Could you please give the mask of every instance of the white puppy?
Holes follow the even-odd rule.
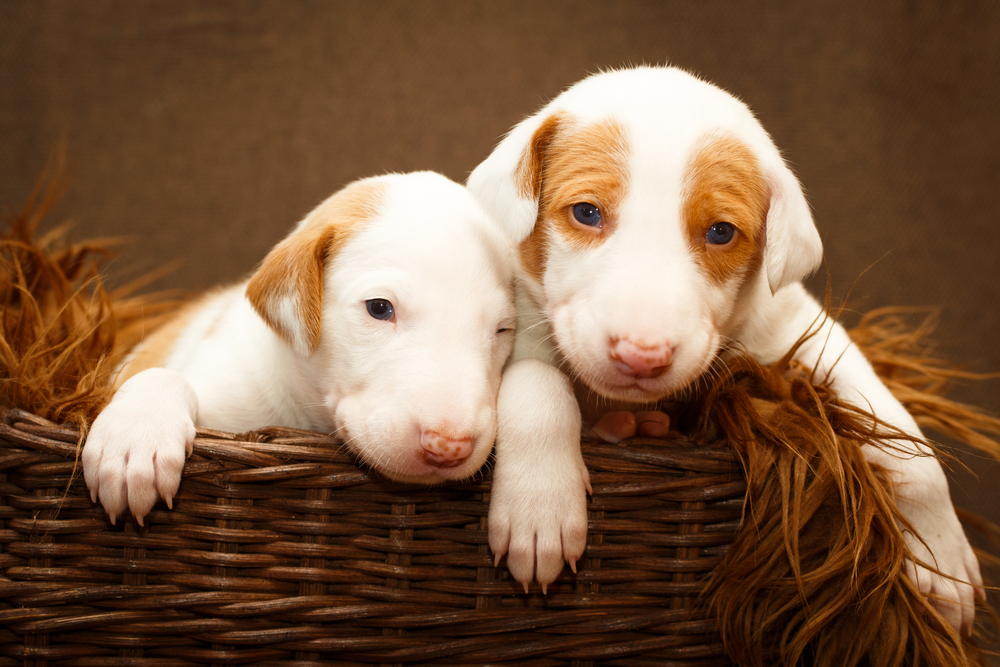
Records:
[[[349,185],[318,206],[266,258],[248,281],[202,298],[138,346],[121,373],[128,378],[93,424],[83,452],[84,476],[95,502],[99,498],[113,521],[128,508],[140,522],[161,496],[170,506],[177,491],[186,454],[191,452],[196,425],[239,432],[271,424],[334,433],[369,465],[396,481],[431,483],[466,478],[481,469],[495,440],[495,407],[503,365],[512,348],[516,316],[513,297],[513,258],[508,240],[491,224],[466,188],[430,171],[365,179]]]
[[[489,520],[491,546],[498,557],[505,553],[512,576],[526,584],[535,577],[544,587],[558,575],[564,559],[573,566],[585,547],[588,477],[579,448],[581,414],[572,383],[576,382],[586,413],[609,399],[645,406],[677,394],[698,380],[719,353],[732,346],[744,349],[765,365],[780,359],[813,324],[823,321],[822,308],[798,282],[821,263],[821,242],[800,186],[769,137],[745,105],[723,91],[675,68],[642,67],[598,74],[581,81],[514,128],[469,178],[468,187],[519,247],[518,306],[520,322],[513,357],[505,372],[498,405],[498,439]],[[912,552],[954,578],[980,586],[979,567],[950,502],[946,478],[936,458],[893,455],[869,446],[866,457],[896,473],[900,508],[934,553],[910,535]],[[829,381],[840,396],[917,438],[920,433],[914,421],[884,386],[841,326],[828,321],[795,355]],[[974,589],[911,563],[909,572],[922,591],[940,596],[940,608],[956,626],[971,627]]]

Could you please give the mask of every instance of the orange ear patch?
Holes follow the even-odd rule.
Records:
[[[758,161],[751,149],[735,137],[723,136],[706,141],[693,155],[687,166],[684,181],[684,198],[682,213],[690,245],[698,262],[713,279],[720,283],[739,275],[750,275],[761,266],[766,233],[765,224],[770,198],[767,185]],[[723,244],[713,244],[706,241],[706,233],[717,223],[729,223],[736,230],[730,242]]]
[[[620,204],[627,192],[628,180],[627,164],[630,151],[624,130],[615,120],[606,119],[577,130],[565,115],[554,115],[545,121],[536,132],[517,172],[521,192],[538,198],[539,206],[538,218],[532,232],[522,243],[520,249],[521,262],[528,273],[540,281],[544,273],[550,244],[556,234],[571,248],[582,250],[599,245],[614,229]],[[576,222],[573,216],[573,206],[582,203],[592,204],[601,212],[602,224],[598,227],[589,227]]]
[[[314,350],[319,341],[321,329],[323,298],[323,275],[325,264],[352,236],[378,213],[384,194],[384,185],[376,182],[363,181],[348,186],[324,202],[311,213],[302,225],[277,245],[266,257],[247,285],[246,296],[250,303],[270,328],[300,353],[306,354]]]
[[[548,147],[564,122],[563,114],[556,112],[544,119],[532,136],[530,143],[525,149],[514,175],[515,183],[520,196],[525,199],[539,200],[545,156]]]

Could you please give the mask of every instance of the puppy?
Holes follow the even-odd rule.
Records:
[[[134,349],[119,375],[124,381],[92,426],[82,456],[85,480],[95,502],[99,498],[113,522],[129,508],[140,524],[160,496],[171,506],[198,426],[241,432],[270,424],[333,433],[370,466],[394,480],[429,484],[465,478],[477,472],[491,452],[495,437],[495,405],[503,366],[512,348],[516,318],[513,296],[513,257],[509,242],[487,218],[466,188],[430,171],[372,178],[352,183],[322,203],[270,252],[247,282],[204,296]]]
[[[498,441],[489,519],[490,543],[498,559],[504,552],[512,575],[527,586],[534,576],[543,588],[559,574],[564,560],[573,566],[585,547],[587,474],[579,449],[581,410],[574,392],[597,403],[612,399],[641,407],[683,392],[707,370],[715,357],[730,347],[743,348],[761,363],[774,363],[819,321],[823,328],[799,348],[795,357],[827,380],[841,397],[916,438],[921,435],[914,421],[880,381],[842,327],[826,319],[822,308],[799,283],[821,263],[822,245],[801,188],[771,140],[747,107],[729,94],[676,68],[642,67],[591,75],[514,128],[468,179],[468,188],[518,246],[517,300],[520,322],[513,356],[505,372],[498,403]],[[900,455],[869,446],[866,457],[890,470],[899,484],[899,508],[920,533],[908,538],[917,559],[937,565],[945,577],[910,562],[909,574],[923,592],[939,597],[939,608],[958,628],[971,629],[974,587],[981,585],[979,567],[949,499],[947,480],[938,461],[931,456]],[[895,442],[912,454],[930,454],[928,448]]]

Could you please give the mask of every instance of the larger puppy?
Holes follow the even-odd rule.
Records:
[[[489,520],[491,545],[498,558],[505,553],[512,576],[526,584],[535,577],[544,587],[558,575],[564,560],[573,566],[585,547],[588,476],[579,448],[581,414],[571,380],[586,387],[579,395],[648,405],[690,387],[726,347],[740,346],[764,364],[778,360],[817,322],[824,327],[797,350],[796,358],[819,371],[842,397],[910,435],[921,437],[915,422],[887,390],[841,326],[824,320],[822,308],[798,282],[821,263],[821,242],[799,184],[767,134],[746,106],[725,92],[675,68],[643,67],[591,75],[516,127],[469,177],[468,186],[519,247],[518,307],[520,323],[511,364],[506,369],[498,403],[498,442]],[[893,471],[900,485],[900,507],[934,555],[913,535],[909,543],[918,560],[936,564],[945,577],[910,562],[910,575],[956,627],[970,628],[974,613],[972,584],[981,585],[978,564],[952,507],[943,468],[933,456],[900,456],[869,446],[866,457]],[[913,444],[894,443],[916,453]]]
[[[160,496],[170,505],[179,484],[186,453],[190,453],[197,425],[239,432],[267,425],[282,425],[335,434],[371,466],[400,481],[431,483],[465,478],[477,472],[491,452],[495,436],[495,407],[503,365],[512,348],[514,327],[513,264],[509,241],[490,223],[467,189],[435,173],[421,172],[368,179],[351,184],[315,208],[265,259],[249,281],[204,297],[141,344],[121,372],[127,379],[92,426],[83,453],[84,476],[95,501],[99,498],[113,521],[128,508],[141,522]]]

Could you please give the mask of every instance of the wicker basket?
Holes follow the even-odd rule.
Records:
[[[726,665],[729,655],[752,667],[779,664],[841,667],[848,662],[869,667],[986,665],[975,644],[960,637],[903,573],[908,548],[891,487],[866,459],[862,447],[888,437],[864,414],[839,403],[829,388],[812,385],[811,370],[785,360],[768,369],[738,356],[712,369],[676,424],[693,438],[633,439],[622,447],[584,441],[584,455],[595,491],[590,501],[589,545],[578,574],[565,572],[546,594],[524,592],[490,556],[485,532],[490,479],[430,489],[393,484],[361,470],[347,453],[318,434],[275,428],[239,435],[201,430],[172,511],[155,510],[141,527],[131,520],[112,526],[78,479],[78,430],[39,417],[87,425],[107,399],[112,372],[127,351],[180,306],[169,294],[135,294],[142,281],[109,293],[99,270],[110,249],[107,241],[72,243],[58,232],[36,239],[37,228],[61,190],[58,158],[43,176],[25,209],[0,228],[0,557],[0,665],[87,665],[321,664]],[[933,317],[915,329],[906,324],[914,312],[887,310],[865,316],[852,334],[888,386],[923,427],[1000,460],[1000,421],[943,396],[951,379],[972,377],[933,357],[927,337]]]
[[[738,460],[728,447],[697,445],[682,438],[630,440],[624,447],[585,441],[584,456],[592,477],[589,545],[576,575],[566,570],[544,596],[535,587],[527,596],[503,567],[494,567],[485,531],[490,475],[466,484],[432,488],[396,485],[359,468],[352,457],[315,433],[271,428],[241,435],[200,430],[172,511],[158,504],[141,528],[131,519],[112,527],[101,507],[92,503],[76,466],[78,432],[13,409],[0,426],[0,665],[37,665],[380,664],[656,665],[728,665],[716,628],[698,600],[706,578],[730,546],[740,520],[746,486]]]

